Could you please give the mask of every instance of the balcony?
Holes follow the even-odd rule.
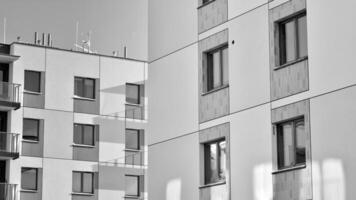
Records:
[[[0,82],[0,110],[5,111],[13,110],[14,109],[16,110],[21,107],[19,93],[20,88],[20,84],[17,84],[5,82]]]
[[[132,104],[126,103],[125,106],[125,116],[127,119],[131,119],[142,120],[144,119],[144,107],[142,105],[138,104]]]
[[[0,183],[0,200],[17,200],[17,184],[10,184],[4,183]]]
[[[11,55],[10,49],[10,45],[6,44],[0,44],[0,62],[3,63],[11,63],[15,61],[19,58],[19,56]]]
[[[17,159],[19,156],[19,134],[15,133],[12,133],[0,132],[0,159]]]

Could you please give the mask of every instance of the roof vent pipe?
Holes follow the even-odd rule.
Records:
[[[36,31],[34,34],[34,44],[38,45],[37,44],[38,38],[38,33]]]
[[[45,38],[46,34],[44,33],[42,33],[42,45],[44,46],[45,45],[45,41],[46,37]]]

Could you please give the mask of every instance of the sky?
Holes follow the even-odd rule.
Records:
[[[91,30],[91,45],[94,50],[101,54],[112,55],[112,51],[119,51],[119,56],[123,56],[123,47],[127,46],[127,57],[135,59],[147,60],[147,22],[148,24],[147,4],[148,0],[0,0],[0,43],[3,43],[4,29],[4,18],[6,18],[6,43],[14,42],[19,35],[22,42],[34,43],[34,32],[43,33],[51,33],[53,40],[53,46],[66,49],[74,49],[76,37],[76,25],[79,21],[78,42],[87,39],[87,33]]]

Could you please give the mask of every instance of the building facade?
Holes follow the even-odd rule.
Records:
[[[149,0],[148,93],[149,97],[148,154],[148,189],[149,199],[158,200],[233,200],[242,199],[265,200],[355,200],[356,193],[353,188],[356,179],[355,132],[356,69],[353,63],[356,29],[351,26],[356,16],[355,12],[356,2],[351,0],[338,1],[304,0]]]
[[[0,159],[0,200],[7,200],[57,200],[134,199],[146,199],[145,189],[147,160],[145,139],[146,135],[147,117],[145,110],[147,103],[145,82],[147,74],[147,64],[141,61],[58,49],[47,46],[18,43],[14,43],[10,45],[1,44],[0,65],[1,84],[0,107],[0,126],[1,130]]]

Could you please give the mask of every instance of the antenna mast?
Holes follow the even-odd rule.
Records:
[[[75,44],[78,44],[78,35],[79,27],[79,23],[77,20],[76,25],[76,40]],[[78,51],[78,47],[76,46],[75,45],[75,50]]]
[[[5,45],[6,41],[6,18],[3,19],[3,25],[4,27],[3,32],[4,30],[3,37],[3,42]]]

